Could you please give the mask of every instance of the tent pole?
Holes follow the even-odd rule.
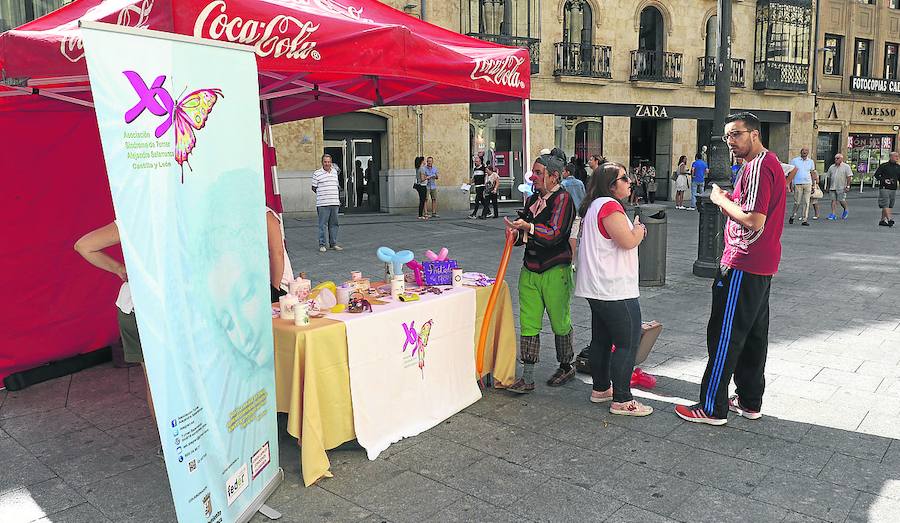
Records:
[[[274,148],[274,137],[272,129],[270,113],[271,109],[269,100],[262,101],[264,119],[265,117],[265,138],[268,145]],[[271,172],[274,194],[280,197],[280,190],[278,180],[277,169],[277,165],[272,165]]]
[[[526,98],[522,100],[522,166],[523,172],[522,179],[522,183],[527,183],[528,173],[530,172],[529,163],[531,157],[530,148],[530,100]],[[523,200],[527,200],[527,196],[523,195]]]

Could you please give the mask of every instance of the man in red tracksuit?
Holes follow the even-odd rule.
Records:
[[[691,406],[678,405],[674,411],[685,421],[713,425],[725,425],[729,409],[749,419],[759,419],[765,383],[764,373],[768,340],[769,312],[769,296],[772,277],[777,271],[781,256],[781,238],[784,222],[786,190],[784,177],[780,162],[775,154],[765,149],[760,140],[760,121],[752,113],[737,113],[726,118],[724,139],[735,156],[746,160],[746,166],[736,180],[733,194],[729,194],[714,183],[710,197],[727,218],[725,229],[725,244],[719,270],[712,287],[712,306],[707,329],[708,361],[701,385],[699,404]],[[728,388],[733,375],[737,394],[728,398]]]

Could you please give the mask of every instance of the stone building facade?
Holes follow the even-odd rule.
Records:
[[[716,37],[716,0],[645,0],[622,2],[615,0],[390,0],[385,3],[449,29],[488,40],[532,49],[532,79],[530,153],[555,145],[582,159],[597,153],[630,166],[642,161],[657,167],[660,197],[672,195],[671,175],[681,154],[691,159],[710,139],[714,100]],[[325,150],[339,156],[346,171],[378,186],[359,201],[348,186],[348,208],[398,213],[415,212],[416,194],[412,189],[414,157],[432,155],[442,174],[439,202],[443,209],[462,209],[468,205],[468,196],[456,189],[469,177],[472,154],[486,153],[501,166],[503,196],[518,199],[522,173],[521,103],[512,103],[378,108],[363,112],[278,125],[275,129],[281,187],[287,212],[314,212],[314,195],[309,189],[309,178]],[[764,142],[783,159],[815,141],[812,77],[814,6],[810,0],[735,0],[733,6],[732,108],[754,111],[762,120]],[[364,174],[371,159],[371,175]]]
[[[861,2],[857,0],[822,0],[820,8],[820,21],[817,33],[817,67],[813,78],[818,91],[815,118],[817,136],[815,156],[821,170],[831,164],[836,153],[843,153],[857,176],[855,182],[872,183],[872,175],[879,164],[888,161],[890,152],[897,150],[900,127],[900,76],[898,72],[898,51],[900,47],[900,0],[888,0]]]

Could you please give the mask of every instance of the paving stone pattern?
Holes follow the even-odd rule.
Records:
[[[732,416],[726,427],[716,428],[683,424],[672,412],[675,404],[694,402],[706,359],[705,337],[710,282],[690,274],[696,251],[697,213],[669,209],[667,286],[642,289],[643,318],[663,321],[665,329],[644,368],[660,378],[654,391],[637,393],[657,410],[649,419],[613,417],[603,408],[588,402],[589,378],[552,389],[539,382],[535,393],[521,398],[490,389],[479,402],[427,432],[394,445],[373,462],[353,442],[329,452],[335,477],[304,489],[296,444],[281,428],[280,457],[287,479],[269,501],[289,522],[526,521],[689,522],[897,522],[900,517],[900,229],[878,227],[874,198],[851,198],[851,219],[844,222],[813,221],[811,227],[785,226],[781,272],[773,279],[765,417],[755,422]],[[174,522],[174,512],[163,463],[154,455],[158,440],[145,403],[143,377],[139,369],[117,369],[107,364],[17,392],[0,391],[0,522]],[[305,270],[314,280],[343,279],[354,269],[380,274],[374,251],[380,245],[423,251],[447,246],[467,270],[495,271],[502,242],[502,220],[473,221],[451,214],[424,223],[408,216],[350,215],[341,217],[341,252],[318,253],[314,220],[287,219],[287,242],[295,271]],[[590,341],[590,312],[583,299],[574,299],[572,312],[578,349]],[[537,378],[549,377],[555,364],[552,333],[546,323]],[[521,252],[516,253],[507,273],[515,303]]]

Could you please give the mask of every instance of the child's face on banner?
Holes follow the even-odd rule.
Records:
[[[213,299],[212,307],[217,322],[232,344],[231,350],[235,351],[241,356],[256,365],[260,365],[273,356],[272,351],[264,348],[261,342],[263,328],[271,328],[270,310],[262,296],[268,294],[257,292],[252,283],[266,279],[257,269],[249,269],[237,253],[225,253],[213,265],[208,281],[210,295]]]

